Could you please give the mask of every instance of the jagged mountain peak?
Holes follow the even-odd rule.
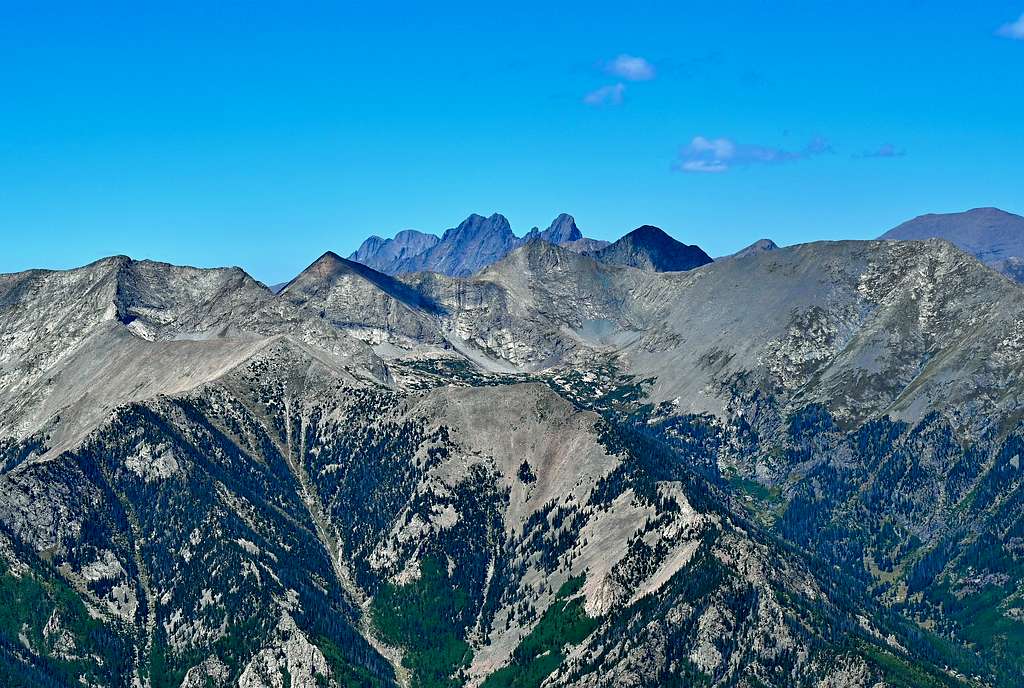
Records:
[[[343,258],[332,250],[328,250],[322,254],[294,278],[280,289],[278,294],[283,295],[289,290],[313,281],[322,282],[328,281],[342,274],[353,272],[357,265],[368,270],[373,270],[361,263]]]
[[[328,266],[342,265],[350,262],[331,250],[327,250],[310,265],[315,266],[319,265]]]
[[[85,270],[112,266],[121,267],[134,262],[140,262],[127,255],[121,254],[117,254],[111,256],[100,258],[80,268],[72,268],[72,270]]]
[[[401,262],[393,272],[406,273],[422,271],[432,271],[454,276],[468,276],[497,261],[524,241],[515,236],[507,219],[498,212],[488,217],[473,213],[458,225],[445,231],[440,241],[435,245],[419,254]]]
[[[405,229],[397,233],[393,238],[387,239],[374,235],[367,238],[356,251],[350,255],[349,259],[363,264],[381,272],[394,273],[396,269],[402,262],[419,254],[437,244],[441,240],[437,236],[410,229]]]
[[[566,213],[560,213],[552,222],[547,229],[539,233],[540,238],[546,241],[556,244],[561,244],[578,240],[583,238],[583,234],[578,228],[573,217]]]
[[[421,237],[432,237],[436,239],[433,235],[424,233],[414,229],[404,229],[395,234],[394,240],[404,242]]]
[[[558,244],[570,245],[577,251],[597,250],[608,243],[584,238],[572,215],[561,212],[544,231],[535,226],[521,238],[516,236],[508,219],[500,213],[495,212],[488,216],[473,212],[457,225],[446,230],[441,237],[412,230],[404,230],[391,239],[385,239],[375,235],[369,237],[348,258],[387,274],[394,275],[428,271],[454,276],[468,276],[499,260],[512,250],[535,238]]]
[[[84,336],[96,322],[117,320],[130,329],[132,333],[146,339],[158,339],[184,335],[197,335],[234,313],[244,312],[248,305],[261,303],[271,296],[270,290],[239,267],[199,268],[146,259],[136,260],[124,254],[101,259],[80,268],[57,271],[32,271],[5,276],[0,281],[0,293],[7,286],[16,291],[35,290],[49,300],[46,309],[68,310],[62,318],[71,318],[78,322],[76,336]]]
[[[467,237],[475,238],[479,236],[491,234],[502,236],[514,236],[508,219],[502,214],[496,212],[486,217],[476,213],[471,214],[455,227],[447,230],[442,237],[442,241],[455,237]]]

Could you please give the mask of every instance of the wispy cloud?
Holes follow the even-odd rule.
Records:
[[[586,94],[583,99],[584,103],[591,106],[614,105],[620,105],[623,101],[626,86],[622,82],[603,86],[592,91]]]
[[[795,161],[833,152],[831,145],[823,138],[812,139],[808,144],[799,150],[793,151],[761,145],[738,143],[728,138],[710,138],[698,136],[680,150],[679,157],[674,166],[675,170],[691,173],[724,173],[734,168],[759,164],[776,164]]]
[[[890,158],[903,157],[907,152],[903,149],[897,148],[894,144],[886,143],[875,149],[866,151],[856,156],[862,158]]]
[[[645,58],[626,54],[621,54],[605,65],[605,71],[609,74],[628,81],[648,81],[654,79],[656,75],[655,67]]]
[[[608,62],[598,63],[598,67],[607,74],[621,79],[615,83],[604,85],[585,94],[582,100],[587,105],[594,106],[621,105],[624,100],[624,96],[627,86],[625,82],[637,82],[653,80],[657,74],[654,67],[646,58],[625,54],[621,54]]]
[[[998,29],[996,33],[1000,36],[1016,40],[1024,40],[1024,14],[1022,14],[1016,21],[1005,24]]]

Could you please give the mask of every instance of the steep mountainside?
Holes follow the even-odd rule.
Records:
[[[337,328],[370,344],[393,343],[440,343],[444,339],[439,335],[436,319],[443,311],[431,299],[394,278],[371,269],[359,263],[343,259],[329,251],[312,264],[282,290],[278,298]]]
[[[349,256],[349,260],[363,264],[383,273],[394,274],[404,262],[435,246],[441,240],[437,236],[412,230],[403,230],[390,239],[384,239],[374,235],[365,240],[355,252]]]
[[[408,275],[405,281],[445,309],[440,320],[451,341],[465,353],[477,352],[505,370],[522,372],[547,368],[594,352],[618,349],[638,336],[639,330],[647,326],[658,293],[670,291],[672,282],[657,280],[652,273],[605,265],[591,258],[541,241],[533,241],[471,278],[460,280],[429,274]]]
[[[660,229],[649,225],[645,225],[632,231],[613,243],[591,254],[601,262],[632,267],[660,272],[685,271],[712,262],[712,259],[697,246],[690,246],[677,241]]]
[[[394,272],[401,273],[423,271],[431,271],[453,276],[467,276],[498,260],[523,242],[513,234],[507,219],[496,213],[487,218],[474,214],[454,228],[447,230],[436,245],[419,254],[398,263]]]
[[[922,215],[893,228],[879,238],[889,240],[922,240],[930,238],[945,239],[1010,277],[1018,280],[1019,269],[1014,266],[1024,259],[1024,217],[993,208],[979,208],[959,213]]]
[[[667,253],[645,253],[646,269],[608,263],[535,237],[467,279],[423,271],[395,277],[327,252],[276,295],[237,269],[200,270],[114,257],[77,270],[0,275],[0,675],[9,685],[197,687],[447,686],[1017,686],[1024,667],[1024,424],[1024,291],[945,241],[824,242],[751,253],[681,271],[655,272]]]
[[[656,273],[609,265],[542,242],[532,242],[470,280],[459,280],[429,275],[409,275],[404,281],[440,308],[435,321],[457,341],[524,372],[576,360],[594,350],[616,352],[627,371],[656,381],[650,392],[655,401],[677,400],[681,410],[725,416],[736,389],[769,391],[785,404],[828,403],[833,412],[854,422],[880,412],[915,421],[932,409],[942,409],[966,427],[980,426],[1010,415],[1017,401],[1009,392],[1022,365],[1018,320],[1024,304],[1021,292],[946,242],[841,242],[808,244],[708,265],[683,273]]]
[[[54,446],[77,438],[121,404],[131,400],[183,391],[216,377],[283,335],[335,358],[358,376],[383,376],[385,372],[378,359],[366,345],[325,324],[317,314],[306,315],[271,294],[269,290],[238,269],[204,270],[115,257],[72,271],[38,271],[0,276],[0,338],[5,344],[0,351],[0,435],[23,436],[46,429]]]
[[[681,408],[727,414],[722,403],[740,387],[748,394],[768,392],[792,404],[826,402],[834,413],[854,421],[879,413],[890,413],[909,420],[919,419],[932,410],[941,409],[964,426],[984,425],[1011,415],[1016,404],[1012,389],[1022,363],[1021,316],[1024,304],[1021,290],[945,242],[824,242],[795,246],[752,257],[723,261],[683,275],[676,297],[662,301],[658,327],[647,332],[641,346],[625,352],[630,371],[657,378],[654,394],[659,400],[679,398]],[[674,370],[688,370],[687,376],[672,376]]]
[[[127,406],[72,453],[14,465],[0,483],[0,516],[12,539],[8,569],[20,569],[22,583],[42,586],[43,576],[62,576],[71,599],[81,599],[119,644],[116,667],[96,662],[92,636],[78,636],[74,607],[53,606],[37,623],[20,627],[28,646],[12,648],[9,659],[59,679],[64,666],[100,681],[112,671],[116,686],[135,679],[160,685],[278,685],[386,684],[447,685],[452,682],[491,685],[545,676],[564,686],[640,679],[649,684],[714,676],[724,686],[753,677],[791,676],[788,686],[868,678],[885,669],[876,656],[898,661],[881,637],[908,630],[888,620],[867,627],[861,642],[876,655],[835,644],[842,618],[831,592],[801,562],[730,516],[712,484],[647,439],[574,407],[544,384],[438,389],[411,395],[340,384],[328,369],[291,348],[276,348],[251,359],[215,382],[177,397]],[[643,662],[624,649],[639,642],[648,652]],[[567,654],[563,638],[579,646]]]

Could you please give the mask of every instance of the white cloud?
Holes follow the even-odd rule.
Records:
[[[1016,21],[1005,24],[997,30],[997,35],[1016,40],[1024,40],[1024,14],[1022,14]]]
[[[821,138],[812,139],[808,144],[798,151],[788,151],[783,149],[753,144],[742,144],[728,138],[709,138],[702,136],[695,136],[689,144],[681,149],[674,168],[679,171],[693,173],[723,173],[737,167],[759,164],[770,164],[790,162],[832,152],[832,148],[826,140]]]
[[[612,84],[607,84],[585,94],[582,100],[586,104],[592,106],[619,105],[623,102],[626,89],[626,82],[648,81],[655,78],[655,70],[653,65],[643,58],[626,54],[621,54],[608,63],[598,63],[603,71],[622,80]]]
[[[605,66],[605,71],[610,74],[629,81],[648,81],[654,79],[655,75],[655,69],[653,65],[644,58],[625,54],[621,54]]]
[[[707,154],[711,157],[719,159],[729,159],[735,156],[736,144],[729,139],[724,138],[708,139],[702,136],[697,136],[692,141],[689,147],[694,154]]]
[[[614,84],[606,85],[588,93],[584,96],[583,101],[585,104],[593,106],[610,105],[618,105],[622,103],[626,86],[622,82]]]

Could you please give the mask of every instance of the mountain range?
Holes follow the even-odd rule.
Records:
[[[1002,273],[1017,281],[1024,279],[1024,217],[1003,211],[997,208],[975,208],[959,213],[937,214],[926,214],[905,222],[883,234],[880,238],[891,240],[917,240],[931,238],[945,239]]]
[[[544,231],[534,228],[522,238],[514,236],[506,218],[497,213],[488,218],[473,214],[457,227],[446,231],[442,237],[405,229],[390,240],[371,235],[348,258],[390,275],[423,271],[439,272],[451,276],[468,276],[495,262],[514,249],[532,240],[538,239],[590,255],[603,262],[663,271],[687,270],[712,261],[699,247],[683,245],[656,227],[646,225],[626,234],[611,246],[606,241],[584,238],[571,215],[562,213]],[[979,208],[959,213],[922,215],[899,225],[878,237],[884,240],[920,240],[935,238],[947,240],[1015,281],[1024,281],[1024,217],[994,208]],[[772,240],[764,238],[730,256],[737,257],[779,248]]]
[[[686,245],[674,239],[659,228],[647,225],[637,228],[613,243],[585,238],[570,215],[562,213],[544,230],[534,227],[522,238],[515,236],[505,216],[495,213],[489,217],[473,214],[456,227],[448,230],[440,237],[406,229],[390,240],[371,235],[348,259],[391,275],[419,272],[434,272],[457,277],[469,276],[498,261],[515,249],[533,241],[542,241],[592,256],[602,262],[662,271],[687,270],[712,261],[699,247]]]
[[[329,250],[279,290],[270,290],[238,268],[198,269],[114,256],[74,270],[0,274],[0,676],[11,686],[289,687],[356,686],[588,687],[593,686],[1018,686],[1024,669],[1024,424],[1024,289],[943,238],[818,242],[780,248],[767,240],[719,261],[647,225],[606,246],[588,245],[569,215],[517,239],[503,217],[474,215],[439,238],[412,232],[368,241],[347,260]]]

